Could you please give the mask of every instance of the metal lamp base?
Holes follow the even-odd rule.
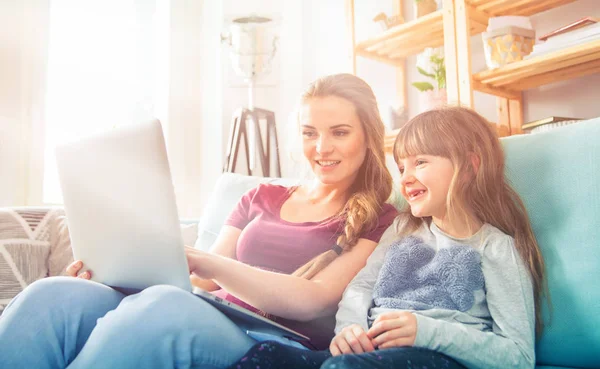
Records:
[[[258,108],[249,109],[247,108],[242,108],[234,112],[231,123],[224,168],[222,172],[235,172],[237,161],[239,155],[241,139],[244,143],[247,171],[248,175],[253,175],[253,169],[250,164],[250,150],[248,134],[248,124],[254,124],[255,140],[258,151],[258,160],[264,177],[281,177],[281,173],[278,143],[274,112]],[[261,128],[261,120],[267,121],[265,130],[266,142],[263,142],[263,136]],[[271,168],[273,158],[275,162],[273,168]]]

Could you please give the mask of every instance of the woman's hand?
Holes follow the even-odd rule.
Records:
[[[79,273],[82,269],[84,266],[83,262],[80,260],[75,260],[75,261],[68,266],[67,265],[66,272],[68,276],[80,278],[89,280],[91,277],[91,271],[87,269],[84,273]]]
[[[185,246],[185,252],[189,268],[190,273],[202,279],[211,280],[209,279],[214,279],[215,275],[214,271],[215,269],[215,264],[220,257],[220,256],[214,254],[199,250],[189,246]]]
[[[330,345],[330,351],[333,356],[337,356],[343,354],[350,354],[354,353],[356,354],[374,351],[374,346],[370,338],[361,326],[357,324],[354,324],[342,329],[340,333],[334,337]]]
[[[417,320],[415,315],[409,312],[402,311],[383,313],[376,318],[372,326],[367,333],[374,345],[381,349],[406,346],[413,346],[416,338],[417,328]]]

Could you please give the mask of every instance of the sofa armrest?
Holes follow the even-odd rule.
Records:
[[[64,222],[64,210],[56,207],[10,207],[0,209],[0,263],[6,266],[0,282],[0,313],[8,302],[25,287],[36,280],[51,275],[57,275],[72,259],[68,237],[64,233],[67,227],[59,225]],[[59,235],[62,230],[63,234]]]

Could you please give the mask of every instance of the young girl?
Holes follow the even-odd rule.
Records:
[[[447,368],[533,368],[535,364],[534,341],[536,332],[541,330],[540,305],[544,275],[543,260],[529,223],[524,205],[504,177],[504,156],[498,139],[487,121],[472,110],[461,108],[447,108],[420,114],[401,129],[394,146],[394,157],[401,174],[400,187],[408,206],[407,211],[399,216],[398,227],[402,236],[388,246],[378,248],[370,258],[367,265],[350,284],[345,293],[337,314],[336,335],[329,348],[334,356],[324,364],[323,368],[408,368],[419,363],[423,366],[443,365]]]
[[[488,122],[475,112],[464,108],[445,108],[420,114],[401,129],[394,145],[394,157],[401,174],[400,188],[408,206],[396,221],[399,237],[392,232],[387,232],[367,263],[346,289],[337,314],[336,335],[329,346],[332,356],[320,366],[325,369],[358,368],[533,368],[535,364],[534,344],[535,332],[541,329],[539,308],[544,280],[544,264],[523,204],[504,176],[504,157],[500,143]],[[255,361],[264,356],[262,368],[277,367],[277,363],[285,362],[288,368],[318,366],[328,357],[322,355],[291,354],[289,349],[264,343],[245,357]]]

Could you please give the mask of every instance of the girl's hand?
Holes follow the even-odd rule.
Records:
[[[374,351],[374,346],[367,334],[361,326],[357,324],[353,324],[353,325],[346,327],[337,335],[332,340],[329,348],[332,355],[337,356],[343,354],[361,353]]]
[[[79,273],[84,266],[83,262],[80,260],[75,260],[74,262],[67,266],[66,271],[66,272],[68,276],[80,278],[89,280],[91,277],[91,271],[87,269],[84,273]]]
[[[398,312],[390,312],[379,315],[374,322],[367,334],[376,346],[380,349],[395,347],[409,346],[413,346],[416,338],[417,328],[417,320],[415,315],[409,312],[400,311]]]

